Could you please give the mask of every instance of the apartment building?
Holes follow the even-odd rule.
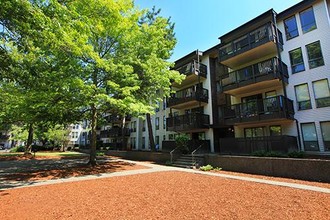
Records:
[[[271,9],[242,25],[219,37],[220,43],[203,52],[196,50],[176,61],[174,69],[185,75],[186,79],[179,85],[174,83],[172,87],[176,92],[165,102],[161,103],[152,118],[154,139],[160,150],[173,149],[173,141],[176,134],[188,134],[191,140],[189,144],[191,151],[201,146],[205,152],[214,152],[222,154],[248,155],[257,151],[277,151],[286,152],[300,150],[317,154],[330,154],[330,93],[329,89],[330,67],[330,0],[305,0],[279,13]],[[149,150],[149,140],[146,122],[144,118],[132,118],[128,126],[131,132],[128,143],[129,147],[134,150]]]

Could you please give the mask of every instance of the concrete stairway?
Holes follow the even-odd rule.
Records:
[[[192,168],[196,166],[202,166],[204,162],[204,156],[202,155],[194,155],[194,158],[192,158],[192,156],[188,154],[189,155],[181,155],[178,159],[173,162],[172,166],[186,168]]]

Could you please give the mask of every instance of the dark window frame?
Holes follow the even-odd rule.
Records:
[[[307,33],[316,29],[317,29],[317,26],[314,12],[313,7],[312,7],[305,9],[306,10],[300,12],[299,15],[300,19],[301,27],[303,34]],[[310,22],[306,24],[303,24],[303,20],[302,17],[304,14],[305,13],[309,11],[312,11],[312,15],[314,20],[313,22]],[[311,27],[306,30],[306,27],[310,27],[309,26]]]
[[[303,142],[304,148],[305,151],[319,151],[320,150],[319,145],[317,132],[315,122],[309,122],[305,123],[301,123],[300,125]],[[307,125],[308,124],[313,124],[314,126],[314,128],[316,136],[316,140],[314,141],[309,141],[307,140],[306,142],[303,129],[303,125]],[[312,144],[315,144],[316,146],[316,148],[315,149],[311,149]],[[307,146],[307,144],[309,144],[308,149],[306,150]],[[307,143],[308,142],[314,142],[312,143]]]
[[[322,66],[324,66],[325,65],[323,57],[321,45],[320,41],[316,41],[309,44],[305,45],[307,54],[309,66],[310,69],[316,68]],[[319,57],[315,58],[311,58],[311,54],[308,52],[310,52],[309,47],[310,46],[314,44],[318,44],[319,45],[320,55]],[[320,64],[315,65],[315,66],[310,63],[314,63],[315,62],[320,62]]]
[[[290,51],[289,50],[289,55],[291,67],[291,71],[293,75],[294,74],[300,72],[305,71],[305,68],[303,56],[301,47],[294,49]],[[302,62],[298,63],[293,63],[293,58],[292,54],[296,51],[300,50],[300,54]],[[295,68],[300,66],[301,64],[302,69],[296,70],[295,69]]]
[[[286,39],[287,41],[294,38],[299,36],[299,34],[297,22],[295,15],[292,16],[284,20],[284,24],[286,36]],[[286,22],[292,19],[293,19],[294,19],[295,27],[295,29],[289,31],[288,28],[288,26]],[[292,33],[295,32],[297,33],[293,34],[293,36],[291,36],[291,32]]]
[[[314,81],[312,83],[313,90],[314,96],[316,107],[316,108],[329,107],[330,105],[330,96],[328,96],[317,98],[316,96],[314,83],[322,81],[326,81],[326,83],[328,87],[328,91],[330,94],[330,89],[329,82],[327,78],[323,79],[322,79]]]
[[[305,110],[312,109],[311,99],[308,83],[302,83],[304,84],[295,85],[294,87],[296,98],[296,100],[299,112],[301,110]],[[301,85],[307,85],[308,94],[309,98],[309,100],[299,101],[298,100],[297,92],[296,88],[299,86],[303,86]],[[302,108],[301,104],[304,103],[308,106],[304,108]]]
[[[330,123],[330,121],[320,121],[320,127],[322,139],[324,148],[324,151],[330,151],[330,141],[325,141],[324,138],[323,132],[324,132],[322,127],[322,123]],[[327,142],[329,143],[326,143]]]

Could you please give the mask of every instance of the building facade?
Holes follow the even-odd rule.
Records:
[[[321,154],[330,154],[330,93],[329,89],[330,67],[330,0],[305,0],[279,13],[271,9],[228,33],[219,37],[220,43],[203,52],[196,50],[176,61],[174,69],[185,75],[186,79],[180,84],[172,84],[172,88],[176,91],[167,101],[159,102],[159,107],[152,116],[152,126],[155,142],[159,150],[172,150],[175,135],[184,133],[190,137],[190,151],[201,147],[205,151],[223,154],[248,155],[258,151],[276,151],[285,152],[302,150],[310,153]],[[147,126],[144,118],[133,118],[124,126],[130,129],[126,146],[133,150],[149,150],[149,140]]]

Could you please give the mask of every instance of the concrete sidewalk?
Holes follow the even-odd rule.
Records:
[[[61,179],[50,180],[44,181],[19,181],[21,182],[14,181],[10,182],[1,180],[1,174],[0,177],[0,189],[10,189],[26,187],[38,186],[52,184],[56,184],[60,183],[81,181],[88,180],[103,178],[109,178],[113,177],[133,175],[149,173],[160,172],[174,171],[185,172],[204,175],[215,176],[221,178],[225,178],[258,183],[293,188],[297,189],[306,190],[330,194],[330,189],[319,187],[301,184],[291,183],[278,181],[268,180],[257,178],[246,177],[224,174],[217,173],[207,172],[196,170],[166,166],[160,165],[142,162],[133,161],[127,160],[119,159],[117,160],[132,163],[148,167],[150,169],[144,169],[124,171],[111,173],[105,173],[94,175],[89,175],[77,177],[73,177]],[[73,165],[72,160],[69,164]],[[116,161],[115,159],[110,161]]]

